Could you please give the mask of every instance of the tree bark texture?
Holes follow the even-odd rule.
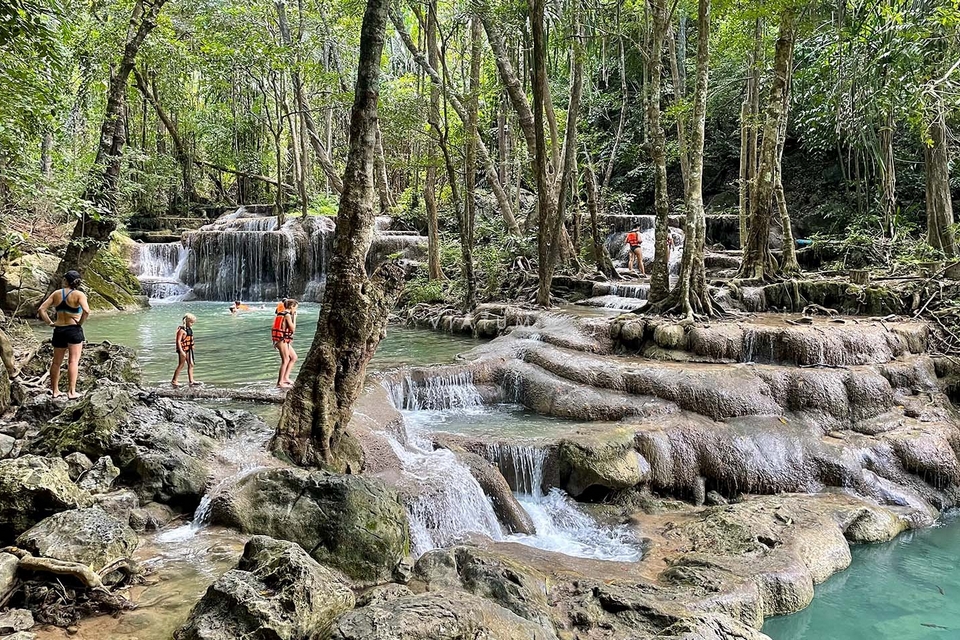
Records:
[[[439,219],[436,194],[437,182],[437,157],[435,146],[431,144],[429,154],[423,193],[427,220],[428,236],[428,279],[433,280],[443,279],[440,259]],[[437,50],[437,29],[436,0],[431,0],[428,6],[426,32],[426,46],[429,58],[429,63],[434,69],[439,65]],[[428,119],[431,126],[431,132],[435,139],[439,139],[441,133],[435,123],[439,122],[439,110],[440,90],[436,83],[430,81],[430,102]]]
[[[293,388],[289,391],[271,447],[274,452],[302,465],[315,465],[343,472],[359,472],[362,466],[362,449],[345,431],[351,419],[353,404],[362,391],[366,376],[366,367],[384,334],[389,313],[402,287],[403,275],[399,265],[392,262],[383,264],[368,278],[365,271],[365,258],[372,241],[375,227],[375,165],[380,69],[389,0],[368,0],[361,30],[359,63],[350,126],[350,145],[334,240],[334,247],[323,304],[315,338]]]
[[[926,200],[927,220],[927,235],[928,243],[935,248],[941,250],[947,259],[957,258],[957,247],[953,228],[954,220],[951,196],[949,166],[949,139],[946,121],[946,108],[938,97],[935,107],[934,117],[928,128],[929,143],[925,147]]]
[[[546,71],[546,49],[547,45],[544,21],[544,0],[531,0],[530,19],[533,44],[533,110],[535,129],[534,153],[536,158],[535,173],[538,201],[538,267],[539,285],[536,302],[543,307],[550,307],[550,296],[549,283],[546,278],[550,257],[549,230],[554,214],[555,203],[547,175],[548,157],[544,126],[547,78]]]
[[[647,125],[649,132],[649,153],[654,169],[654,206],[656,215],[654,259],[651,277],[650,300],[656,302],[665,299],[669,292],[669,269],[667,255],[669,204],[666,164],[666,138],[662,122],[661,107],[662,79],[662,58],[663,46],[670,18],[666,0],[648,0],[652,24],[647,61],[650,83],[647,110]]]
[[[461,250],[465,288],[464,305],[464,312],[472,310],[476,304],[476,279],[474,270],[473,253],[476,200],[476,177],[480,79],[482,56],[482,28],[478,19],[474,16],[471,20],[471,41],[470,78],[468,102],[468,116],[464,167],[465,175],[465,199],[460,227]]]

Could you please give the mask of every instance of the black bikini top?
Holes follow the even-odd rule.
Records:
[[[82,312],[82,307],[78,306],[74,307],[69,305],[67,301],[69,295],[66,291],[66,289],[61,289],[61,294],[62,298],[61,302],[56,305],[55,310],[58,312],[62,312],[71,315],[80,315]]]

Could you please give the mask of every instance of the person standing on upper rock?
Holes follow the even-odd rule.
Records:
[[[638,263],[640,275],[645,276],[645,271],[642,252],[640,228],[638,226],[627,233],[625,242],[629,247],[628,269],[632,274],[634,271],[634,260]]]
[[[76,270],[70,270],[64,274],[60,289],[52,293],[40,306],[38,314],[41,319],[54,329],[52,340],[54,353],[50,369],[50,383],[53,397],[60,397],[59,385],[60,369],[65,355],[68,354],[68,399],[75,399],[79,397],[76,388],[80,356],[85,338],[82,328],[90,313],[86,294],[78,290],[81,283],[81,276]],[[51,306],[56,312],[56,320],[52,321],[47,313]]]

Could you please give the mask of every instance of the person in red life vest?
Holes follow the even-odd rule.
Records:
[[[174,387],[179,387],[178,378],[183,368],[187,367],[188,381],[190,386],[195,386],[198,384],[194,379],[194,336],[192,328],[196,321],[196,317],[192,314],[183,315],[182,325],[178,327],[176,334],[176,349],[179,359],[179,361],[172,378],[171,385]]]
[[[640,275],[645,276],[645,272],[641,245],[640,228],[636,227],[627,233],[625,242],[629,247],[629,251],[628,268],[631,273],[635,273],[634,268],[634,260],[638,263]]]
[[[293,382],[290,378],[293,366],[298,358],[293,348],[292,343],[296,327],[296,314],[298,303],[296,299],[285,299],[277,305],[271,336],[274,347],[280,355],[281,361],[277,386],[281,388],[288,388],[293,386]]]

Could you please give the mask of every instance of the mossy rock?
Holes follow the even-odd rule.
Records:
[[[298,543],[318,562],[335,567],[357,580],[375,582],[389,579],[398,563],[409,554],[410,540],[408,520],[399,494],[379,481],[358,476],[288,468],[284,469],[265,469],[245,477],[236,486],[214,498],[210,508],[213,523],[234,527],[245,533],[265,535]]]
[[[95,457],[99,457],[110,450],[113,438],[117,430],[127,416],[133,401],[128,392],[116,386],[103,386],[92,390],[77,403],[70,405],[55,419],[43,428],[40,435],[40,441],[44,449],[53,454],[60,455],[76,451]]]
[[[634,450],[634,433],[625,429],[618,429],[607,434],[564,440],[560,442],[558,449],[558,461],[564,488],[575,497],[581,496],[593,487],[598,487],[609,490],[619,490],[633,487],[646,480],[650,472],[649,464]]]
[[[71,482],[67,463],[60,458],[48,458],[32,455],[27,455],[17,458],[0,461],[0,543],[11,543],[13,538],[47,517],[64,510],[89,506],[92,502],[91,496]]]
[[[139,282],[130,270],[125,260],[121,257],[119,248],[114,243],[109,250],[99,252],[83,275],[84,286],[91,308],[95,310],[130,310],[142,307],[142,289]]]

